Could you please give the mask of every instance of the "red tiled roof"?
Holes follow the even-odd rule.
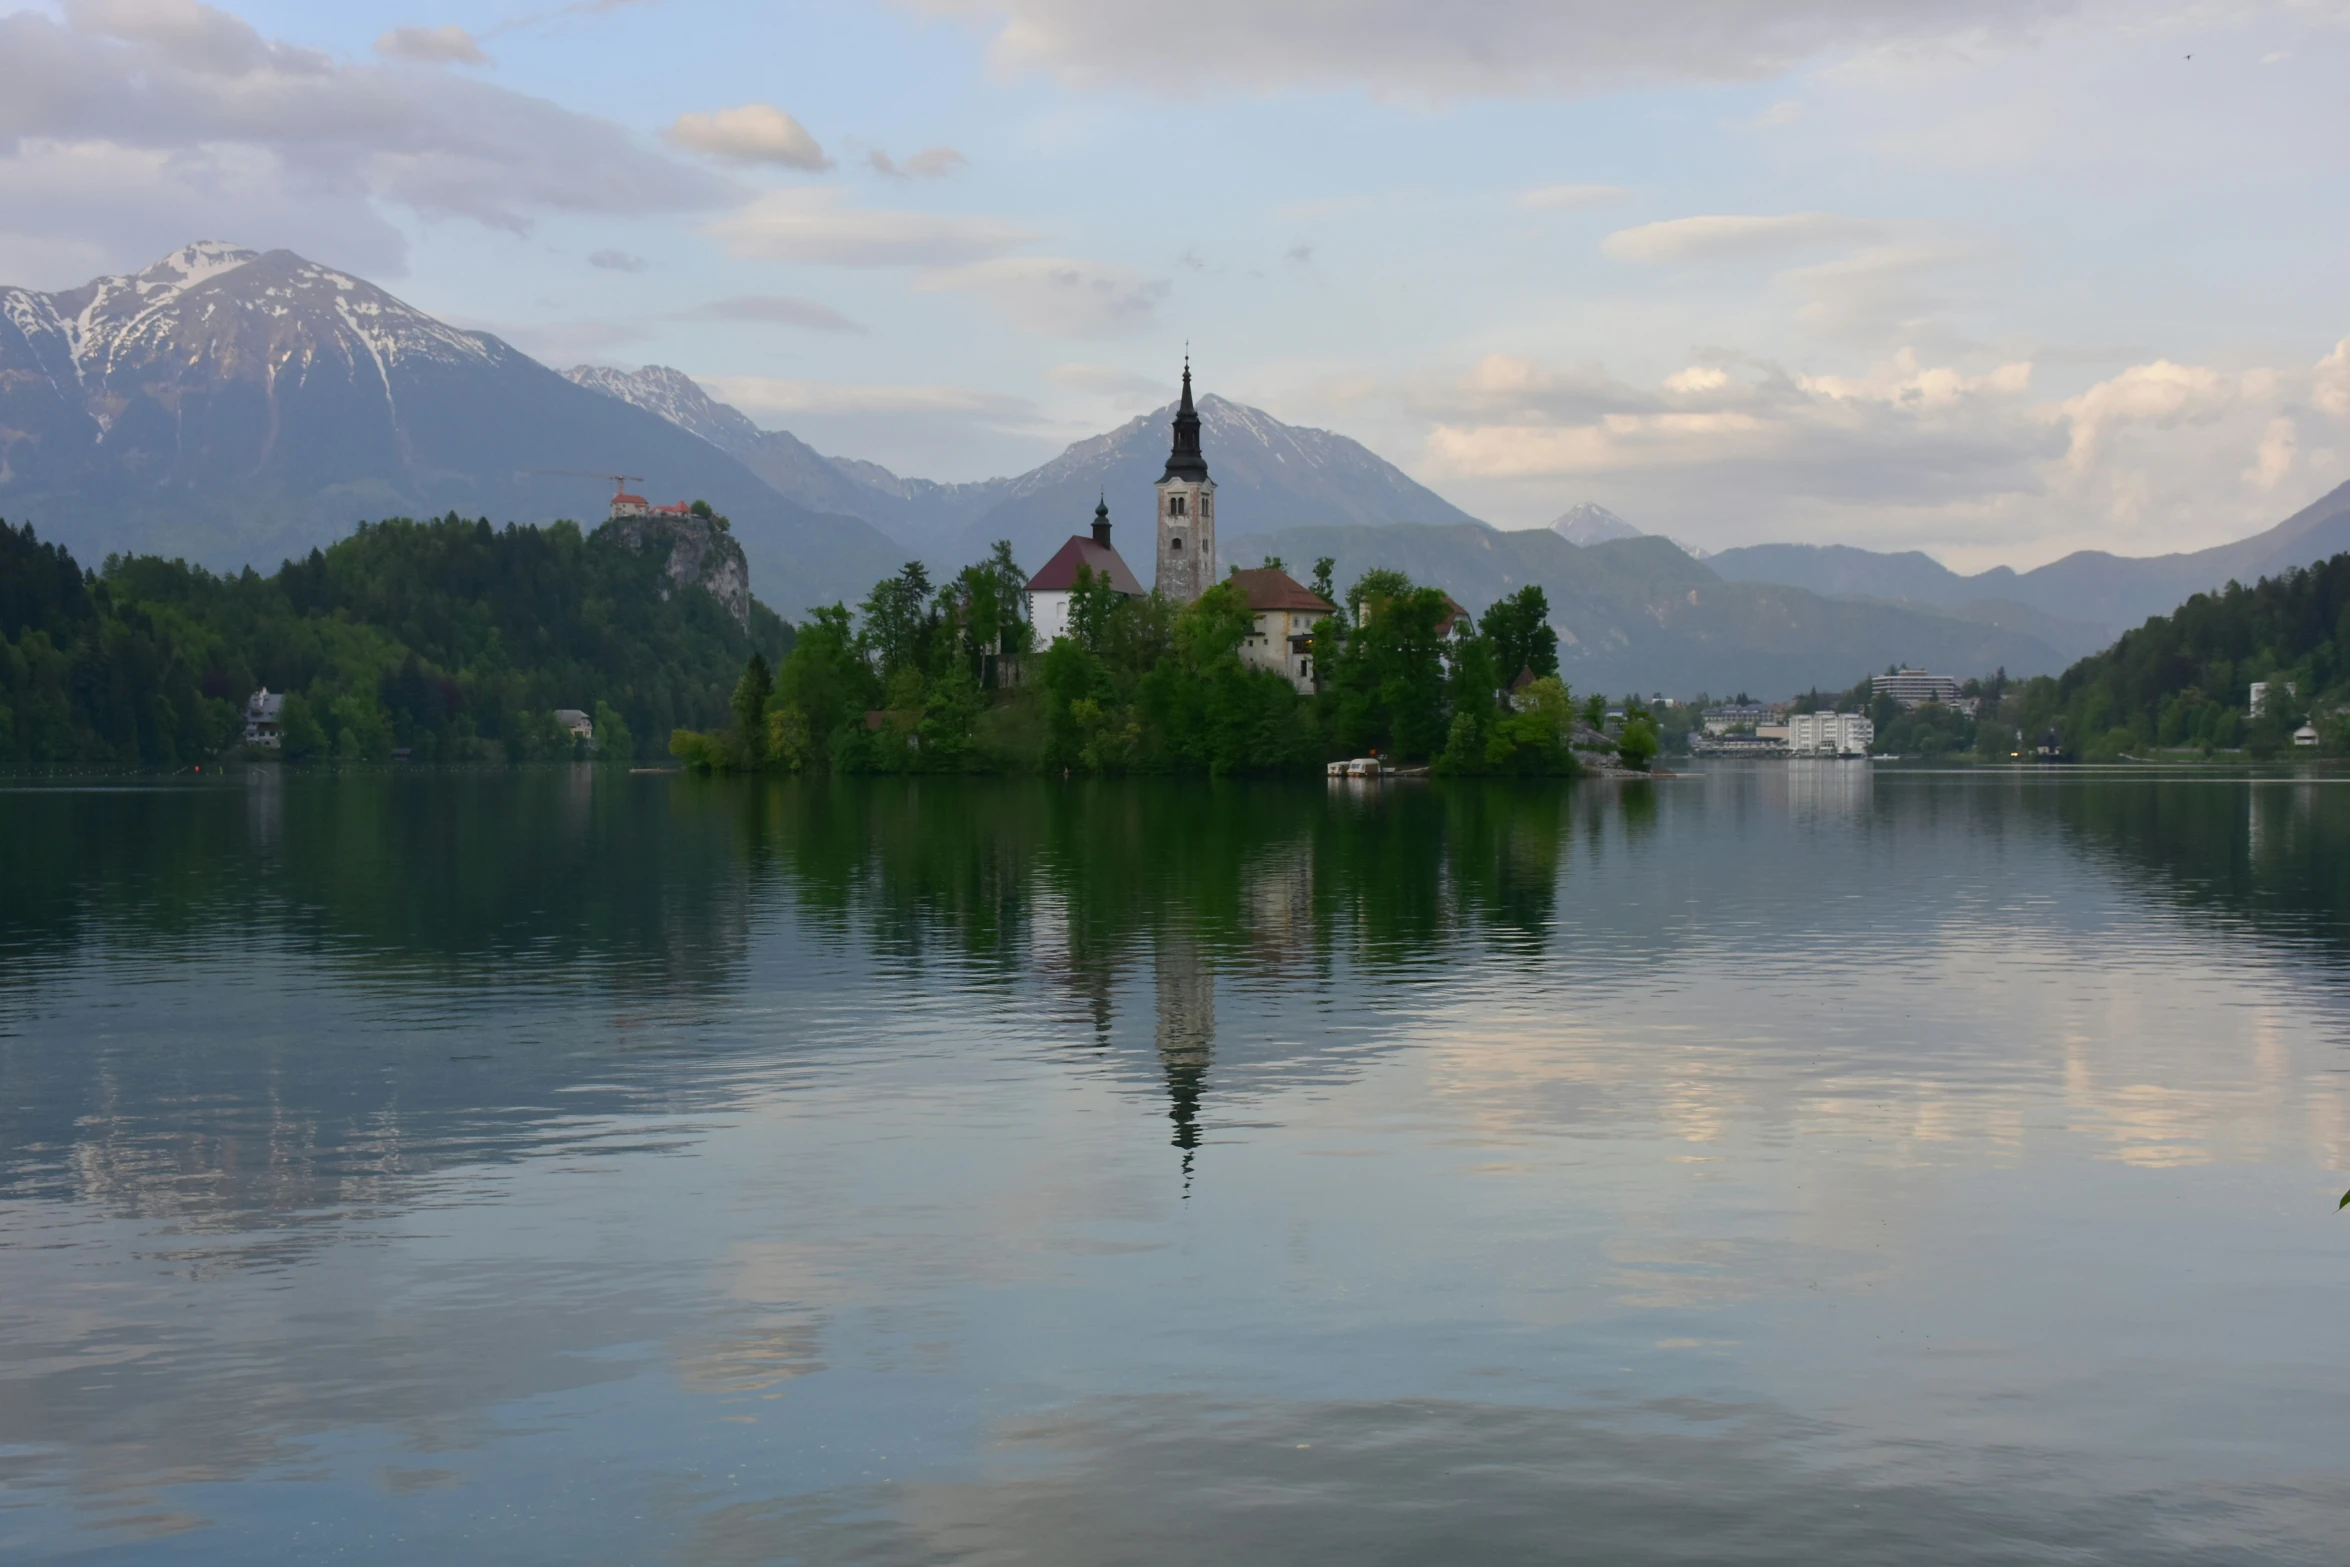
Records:
[[[1146,591],[1114,549],[1094,542],[1089,536],[1073,535],[1049,561],[1029,580],[1027,587],[1030,592],[1065,592],[1075,589],[1079,567],[1090,567],[1097,577],[1106,576],[1114,589],[1122,595],[1133,597],[1145,596]]]
[[[625,493],[617,493],[613,499],[613,505],[631,504],[643,506],[648,504],[644,497],[637,495]]]
[[[1298,611],[1325,615],[1334,613],[1336,606],[1295,581],[1278,567],[1235,570],[1227,580],[1242,595],[1249,608],[1258,611]]]

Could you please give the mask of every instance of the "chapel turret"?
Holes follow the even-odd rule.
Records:
[[[1156,587],[1165,598],[1178,603],[1193,601],[1217,581],[1213,484],[1201,448],[1201,420],[1194,406],[1189,365],[1186,357],[1180,400],[1172,425],[1173,442],[1164,473],[1156,486],[1158,501]]]

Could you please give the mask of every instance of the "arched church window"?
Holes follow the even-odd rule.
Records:
[[[1169,496],[1169,516],[1182,516],[1186,514],[1186,497],[1180,494]]]
[[[1170,541],[1170,548],[1172,552],[1180,552],[1183,547],[1183,542],[1180,536],[1173,536]]]

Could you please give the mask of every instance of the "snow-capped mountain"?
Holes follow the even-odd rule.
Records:
[[[737,456],[757,448],[763,433],[749,418],[730,405],[716,401],[685,373],[669,367],[650,364],[632,372],[609,367],[581,364],[564,373],[570,381],[649,411]]]
[[[1550,525],[1551,530],[1572,543],[1585,546],[1617,539],[1640,537],[1642,532],[1605,507],[1586,501],[1570,509]]]
[[[188,246],[134,275],[106,277],[58,294],[0,287],[0,515],[33,524],[89,559],[120,548],[180,555],[222,568],[262,566],[341,536],[358,520],[453,511],[503,520],[602,520],[608,494],[597,474],[641,474],[646,491],[662,498],[704,498],[734,519],[759,592],[795,615],[805,603],[865,590],[902,552],[853,516],[822,516],[767,486],[736,459],[665,418],[577,386],[491,335],[449,326],[366,281],[290,254],[206,242]]]

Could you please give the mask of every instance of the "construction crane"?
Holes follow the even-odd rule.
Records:
[[[596,471],[528,468],[516,471],[520,474],[542,476],[594,477],[615,483],[615,499],[623,492],[625,484],[645,482],[644,477]]]

